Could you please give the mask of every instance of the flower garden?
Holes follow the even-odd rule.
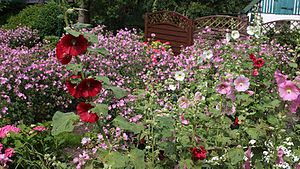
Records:
[[[141,169],[146,168],[169,168],[173,169],[208,168],[300,168],[300,127],[299,123],[300,103],[300,78],[299,63],[296,62],[297,56],[294,50],[272,41],[254,31],[255,27],[249,27],[247,37],[241,37],[237,31],[227,34],[226,39],[220,39],[213,43],[204,39],[196,39],[193,45],[182,49],[179,55],[174,54],[168,42],[146,40],[135,30],[120,30],[115,34],[104,31],[104,25],[89,29],[74,27],[65,29],[65,34],[57,41],[40,40],[35,31],[25,27],[19,27],[13,30],[0,29],[0,119],[0,168],[129,168]],[[209,33],[208,29],[201,34]]]

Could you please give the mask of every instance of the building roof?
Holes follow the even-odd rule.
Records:
[[[262,0],[253,0],[240,12],[244,14],[249,12],[253,7],[255,5],[261,1]]]

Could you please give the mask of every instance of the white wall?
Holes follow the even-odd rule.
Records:
[[[300,20],[300,15],[286,15],[270,14],[266,14],[262,13],[261,15],[263,19],[263,23],[272,22],[272,21],[281,20]]]

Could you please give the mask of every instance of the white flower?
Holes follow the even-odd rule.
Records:
[[[292,155],[293,159],[294,162],[298,162],[299,161],[299,157],[295,155]]]
[[[248,26],[247,29],[247,33],[251,36],[253,36],[255,33],[255,28],[252,26]]]
[[[176,85],[171,84],[170,86],[169,84],[169,90],[173,90],[172,91],[176,90]]]
[[[263,155],[267,156],[269,154],[268,151],[263,151]]]
[[[239,38],[240,37],[240,33],[236,30],[235,30],[231,32],[231,37],[235,40]]]
[[[249,144],[254,145],[256,142],[257,141],[253,139],[249,141]]]
[[[205,50],[203,53],[203,57],[207,59],[211,59],[213,56],[213,51],[211,50]]]
[[[179,71],[175,73],[175,80],[179,81],[183,81],[185,79],[185,75],[184,72],[180,71]]]
[[[90,143],[91,139],[86,137],[84,137],[83,139],[82,137],[81,143],[82,145],[86,145]]]
[[[230,41],[231,37],[230,33],[226,33],[225,38],[226,42],[228,43]]]

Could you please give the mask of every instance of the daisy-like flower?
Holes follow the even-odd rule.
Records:
[[[211,59],[213,56],[213,51],[211,50],[207,50],[203,51],[203,57],[207,59]]]
[[[72,57],[74,57],[84,53],[87,50],[88,44],[87,38],[86,40],[83,35],[79,35],[78,37],[68,34],[63,37],[56,46],[56,55],[59,61],[63,64],[67,64],[71,61]]]
[[[300,94],[300,91],[298,87],[291,81],[288,80],[278,85],[279,94],[282,99],[286,101],[292,101],[297,99]]]
[[[89,123],[93,123],[97,122],[99,118],[97,114],[95,113],[90,112],[90,109],[94,108],[91,104],[83,103],[85,102],[81,102],[77,105],[76,110],[77,108],[77,113],[80,117],[81,121]]]
[[[231,90],[231,83],[225,81],[223,82],[216,87],[217,92],[221,94],[228,94]]]
[[[185,75],[184,72],[180,71],[179,71],[175,73],[175,80],[179,81],[183,81],[185,79]]]
[[[242,75],[240,76],[236,79],[235,79],[234,83],[235,87],[236,90],[240,92],[245,91],[249,89],[250,83],[248,78]]]
[[[184,109],[188,108],[189,104],[189,101],[187,97],[183,96],[181,96],[178,100],[179,107]]]
[[[288,77],[288,76],[283,74],[278,70],[276,70],[274,74],[274,75],[276,82],[278,85],[286,81]]]
[[[240,33],[236,30],[235,30],[231,32],[231,35],[232,39],[236,40],[237,39],[240,37]]]

